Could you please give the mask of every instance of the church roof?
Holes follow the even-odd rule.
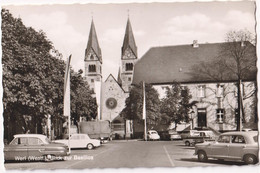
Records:
[[[100,47],[98,41],[96,32],[93,20],[92,19],[91,26],[89,36],[87,47],[86,52],[89,52],[92,48],[93,50],[96,54],[100,62],[102,62],[102,55]]]
[[[134,37],[130,21],[130,20],[128,17],[127,25],[126,27],[124,39],[122,49],[122,55],[129,46],[131,50],[132,50],[136,57],[137,57],[137,48]]]
[[[121,87],[120,83],[116,80],[112,74],[110,74],[105,81],[105,83],[108,82],[109,78],[113,78],[111,79],[113,80],[118,84],[119,88],[121,88],[123,92],[125,92],[123,88]]]
[[[193,47],[191,44],[187,45],[170,46],[158,47],[154,47],[147,51],[139,61],[135,64],[134,73],[133,84],[138,84],[142,81],[153,84],[168,84],[174,82],[172,81],[183,83],[189,83],[212,82],[222,82],[235,81],[236,77],[234,75],[231,77],[225,79],[225,81],[217,81],[211,78],[204,76],[194,77],[194,67],[200,66],[200,64],[213,62],[219,54],[220,46],[228,43],[208,43],[206,44],[201,44],[197,47]],[[256,80],[256,68],[251,72],[251,76],[245,80]],[[251,47],[255,47],[250,43]]]

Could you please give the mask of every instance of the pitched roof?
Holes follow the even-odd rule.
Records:
[[[96,32],[93,20],[92,19],[91,26],[89,36],[87,47],[86,52],[89,52],[92,48],[93,50],[96,54],[100,62],[102,62],[102,55],[100,47],[98,41]]]
[[[211,82],[217,82],[215,78],[215,80],[206,76],[194,77],[194,67],[198,67],[203,63],[209,63],[214,61],[219,56],[220,46],[227,43],[212,43],[208,44],[201,44],[195,48],[191,45],[166,46],[164,47],[154,47],[147,51],[145,55],[135,64],[134,73],[133,84],[137,84],[144,80],[146,83],[157,84],[168,84],[174,81],[182,83],[188,83]],[[254,80],[256,77],[256,71],[254,71],[252,75],[247,80]],[[225,81],[230,81],[235,80],[235,76],[233,76],[225,79]]]
[[[109,78],[112,78],[118,85],[122,90],[124,93],[125,91],[124,90],[118,82],[114,77],[112,74],[110,74],[105,81],[105,84],[107,82]]]
[[[137,57],[137,48],[134,37],[130,21],[130,20],[128,17],[127,25],[126,27],[124,39],[122,49],[122,55],[129,46],[131,50],[132,50],[136,57]]]

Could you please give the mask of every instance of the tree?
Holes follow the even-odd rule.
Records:
[[[25,26],[20,18],[16,19],[6,9],[2,9],[2,48],[3,78],[3,97],[5,138],[9,140],[12,138],[13,134],[20,133],[25,133],[29,131],[32,133],[42,133],[42,122],[46,119],[47,115],[51,115],[51,120],[63,119],[63,88],[64,82],[65,64],[63,60],[61,60],[61,54],[56,50],[48,39],[43,31],[36,32],[33,28]],[[79,101],[84,101],[83,106],[77,109],[77,111],[84,109],[92,111],[85,113],[90,113],[94,116],[95,103],[94,98],[90,97],[90,92],[86,82],[84,83],[80,73],[78,74],[72,71],[71,74],[72,95],[74,94],[72,101],[74,104],[78,98],[85,97],[87,98]],[[76,97],[76,95],[80,95],[80,97]],[[86,94],[84,97],[82,93]]]
[[[240,130],[240,122],[241,116],[243,117],[244,110],[242,102],[241,93],[241,81],[254,81],[253,84],[255,89],[251,92],[248,93],[248,95],[244,95],[243,100],[250,98],[256,94],[256,71],[257,73],[256,62],[257,58],[256,57],[255,39],[249,31],[245,30],[241,30],[239,31],[231,31],[226,34],[225,39],[225,43],[221,44],[219,48],[219,52],[217,57],[215,57],[214,61],[208,62],[204,62],[198,65],[195,65],[193,69],[193,74],[195,78],[202,79],[206,79],[223,82],[227,81],[236,82],[237,92],[237,96],[238,110],[243,110],[241,112],[239,111],[237,117],[237,130]]]
[[[188,122],[189,120],[189,116],[188,114],[190,110],[191,106],[189,102],[190,102],[191,96],[187,87],[183,87],[178,83],[174,82],[172,86],[170,87],[166,87],[166,97],[162,99],[161,109],[161,113],[167,115],[173,123],[174,121],[176,125],[177,124],[182,121]]]
[[[76,74],[73,70],[72,73],[73,74],[71,77],[71,91],[72,89],[71,98],[72,101],[71,106],[71,114],[73,121],[74,119],[74,124],[76,124],[80,117],[86,117],[87,120],[95,119],[97,115],[97,106],[96,99],[92,97],[92,93],[93,95],[94,93],[92,89],[91,91],[86,81],[83,80],[82,75],[83,72],[84,71],[80,70]]]
[[[220,54],[222,58],[222,59],[225,57],[229,58],[225,60],[225,67],[233,74],[235,74],[237,81],[238,103],[238,111],[239,109],[237,120],[237,130],[241,130],[240,124],[241,116],[244,117],[243,113],[244,111],[241,96],[241,81],[245,79],[255,78],[256,72],[256,51],[255,47],[251,44],[254,40],[251,33],[247,31],[230,31],[232,32],[228,32],[225,39],[227,43],[221,47],[221,52]]]
[[[138,84],[140,85],[135,85],[131,90],[129,96],[125,101],[126,107],[122,110],[121,115],[127,119],[132,120],[140,120],[142,119],[143,111],[143,90],[142,83]],[[146,107],[146,111],[148,128],[149,128],[149,124],[154,124],[160,117],[160,104],[159,95],[157,91],[149,84],[145,84]]]

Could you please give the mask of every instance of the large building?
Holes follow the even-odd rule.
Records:
[[[100,92],[98,96],[100,100],[99,106],[100,112],[99,120],[109,121],[113,129],[115,135],[122,136],[130,136],[133,132],[133,126],[135,123],[120,117],[120,112],[125,108],[125,101],[128,96],[132,86],[143,81],[152,84],[154,88],[158,90],[161,98],[165,96],[165,86],[171,86],[173,82],[177,82],[184,86],[188,87],[192,96],[191,102],[194,103],[190,113],[191,123],[191,128],[210,128],[219,131],[223,131],[236,130],[237,126],[238,103],[237,102],[237,75],[226,71],[224,66],[217,61],[217,57],[219,57],[221,48],[228,46],[229,43],[210,43],[200,44],[195,40],[193,44],[158,47],[154,47],[149,50],[138,61],[137,49],[131,24],[128,18],[125,33],[124,40],[122,44],[121,57],[121,66],[120,66],[117,79],[111,74],[107,77],[106,81],[102,81],[102,61],[101,48],[99,47],[98,40],[93,21],[92,20],[87,47],[85,54],[85,78],[88,82],[91,88],[94,89],[96,94]],[[241,76],[242,83],[243,109],[243,116],[241,116],[242,127],[245,128],[257,129],[256,88],[256,65],[255,46],[248,42],[239,42],[234,46],[241,46],[245,49],[250,49],[253,55],[247,57],[246,61],[252,62],[250,67],[246,75]],[[97,88],[97,83],[102,83],[101,88]]]
[[[257,129],[257,125],[256,94],[256,51],[255,46],[248,42],[228,43],[213,43],[199,44],[195,40],[193,44],[172,46],[158,47],[151,48],[135,65],[133,84],[137,84],[144,81],[153,85],[163,98],[165,86],[170,86],[173,82],[177,82],[184,86],[188,87],[192,96],[191,100],[194,104],[190,114],[192,128],[210,128],[219,131],[223,131],[236,130],[237,124],[238,105],[237,98],[237,77],[235,73],[231,73],[226,69],[227,67],[217,61],[222,49],[230,44],[234,44],[237,49],[244,49],[252,53],[246,57],[243,61],[245,65],[240,68],[249,70],[241,76],[242,84],[243,107],[242,126],[244,128]],[[229,57],[225,57],[224,60],[228,63],[236,63],[230,61]],[[244,61],[251,62],[246,64]],[[250,67],[246,66],[250,64]]]

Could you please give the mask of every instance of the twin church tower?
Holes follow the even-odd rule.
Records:
[[[94,23],[92,18],[90,31],[88,41],[87,47],[85,51],[85,60],[84,58],[85,66],[85,76],[84,78],[88,83],[91,89],[94,89],[97,99],[99,106],[98,120],[107,120],[115,124],[126,124],[121,116],[120,118],[120,113],[125,106],[125,100],[129,95],[130,88],[133,80],[134,66],[137,60],[137,48],[134,37],[131,25],[129,18],[128,18],[125,32],[123,44],[121,50],[121,64],[120,66],[117,81],[111,73],[105,81],[102,81],[102,56],[101,49],[99,45]],[[97,83],[101,84],[101,90],[99,87],[97,90]],[[100,91],[100,94],[97,93]]]
[[[121,57],[121,65],[119,71],[118,81],[121,86],[125,92],[129,92],[129,89],[131,85],[133,79],[133,75],[134,65],[137,59],[137,46],[136,46],[134,37],[131,25],[129,18],[128,19],[122,48]],[[89,84],[90,88],[94,89],[94,85],[95,81],[102,81],[102,56],[101,49],[99,45],[95,28],[93,20],[92,19],[91,26],[88,41],[87,47],[85,51],[85,78]]]

